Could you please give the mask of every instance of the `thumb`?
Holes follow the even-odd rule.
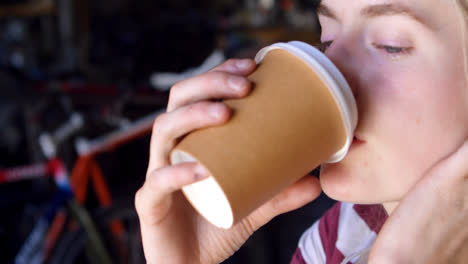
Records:
[[[322,191],[319,180],[315,176],[307,175],[278,194],[247,217],[249,221],[253,226],[255,230],[259,228],[268,222],[273,218],[280,214],[288,212],[299,208],[316,199]]]

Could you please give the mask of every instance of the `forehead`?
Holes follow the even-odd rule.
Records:
[[[459,22],[460,14],[455,0],[322,0],[321,5],[328,7],[339,18],[343,20],[354,18],[358,15],[360,15],[362,10],[372,6],[396,6],[399,8],[407,9],[411,13],[427,22],[427,24],[436,29],[440,29],[449,24]]]

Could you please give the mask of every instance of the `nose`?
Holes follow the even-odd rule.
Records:
[[[352,41],[344,38],[334,40],[332,44],[329,46],[325,52],[325,54],[337,67],[344,76],[350,86],[353,93],[356,97],[358,93],[360,82],[359,76],[360,67],[364,66],[358,64],[357,55],[355,51],[358,51],[358,49],[353,48]]]

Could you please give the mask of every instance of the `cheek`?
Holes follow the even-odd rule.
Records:
[[[328,195],[338,200],[354,202],[383,202],[401,199],[412,186],[421,178],[425,171],[453,150],[468,133],[467,122],[466,106],[463,102],[463,92],[466,88],[452,80],[460,80],[460,73],[455,69],[451,69],[453,74],[447,74],[439,71],[440,67],[427,67],[404,71],[400,69],[393,71],[387,70],[385,75],[377,74],[367,71],[360,86],[358,102],[360,113],[360,121],[357,132],[361,134],[367,142],[363,148],[352,150],[345,160],[338,164],[327,165],[324,169],[322,182],[324,190]]]
[[[408,123],[420,122],[419,113],[414,110],[418,108],[416,99],[420,97],[421,76],[416,75],[409,69],[405,71],[400,69],[397,71],[381,67],[377,69],[367,70],[363,76],[361,83],[357,100],[358,104],[360,117],[359,124],[357,131],[364,134],[364,136],[381,140],[387,138],[387,134],[391,134],[402,131]],[[380,73],[385,71],[385,74]],[[400,125],[405,124],[405,126]]]
[[[430,144],[434,130],[433,114],[429,105],[434,105],[427,96],[427,93],[430,83],[426,83],[424,76],[413,73],[404,72],[400,74],[399,78],[388,82],[387,90],[381,93],[372,106],[376,113],[372,118],[372,122],[375,135],[375,146],[377,151],[386,157],[383,166],[385,170],[383,174],[391,173],[395,176],[391,178],[395,184],[399,185],[398,189],[407,189],[420,177],[421,171],[425,169],[428,157],[431,153],[426,151]]]
[[[410,72],[400,72],[398,80],[390,81],[389,91],[383,94],[380,104],[374,106],[377,112],[382,112],[379,120],[373,120],[381,125],[376,127],[376,132],[386,139],[386,145],[394,150],[395,154],[404,155],[411,159],[414,167],[420,166],[426,168],[436,161],[453,150],[466,132],[466,126],[467,114],[463,96],[466,87],[459,80],[463,79],[464,73],[451,65],[442,63],[436,66],[428,64],[424,67]]]
[[[414,157],[413,161],[420,162],[422,158],[433,161],[435,156],[440,156],[442,152],[446,154],[449,149],[453,149],[453,143],[447,144],[455,138],[460,139],[460,130],[464,129],[462,124],[466,124],[467,116],[465,95],[467,89],[464,84],[464,69],[450,62],[458,60],[452,58],[435,62],[422,60],[412,63],[412,67],[387,66],[377,70],[381,72],[371,73],[367,84],[363,86],[363,96],[361,104],[364,110],[361,114],[361,129],[371,137],[375,139],[377,144],[381,145],[382,151],[387,150],[396,155]]]
[[[460,138],[460,119],[463,111],[460,107],[461,103],[457,97],[459,89],[455,83],[445,74],[441,74],[438,68],[425,67],[412,71],[401,71],[392,79],[382,81],[387,84],[381,87],[383,91],[375,92],[370,108],[374,114],[370,115],[369,120],[372,135],[375,136],[375,148],[386,157],[387,165],[387,170],[397,173],[402,170],[408,174],[404,177],[395,179],[401,182],[403,188],[408,188],[420,178],[422,174],[436,162],[452,150],[456,141]]]

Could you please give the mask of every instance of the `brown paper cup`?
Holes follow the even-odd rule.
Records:
[[[345,156],[352,140],[357,121],[357,111],[355,102],[350,89],[342,75],[326,56],[311,46],[297,41],[286,43],[278,43],[263,49],[255,56],[259,68],[248,77],[255,85],[250,95],[245,98],[225,101],[233,110],[233,116],[227,124],[195,131],[186,136],[173,150],[170,157],[172,164],[190,161],[196,161],[203,165],[212,176],[199,182],[183,187],[182,191],[197,211],[213,224],[222,228],[229,228],[285,188],[298,180],[320,164],[326,162],[337,162]]]

